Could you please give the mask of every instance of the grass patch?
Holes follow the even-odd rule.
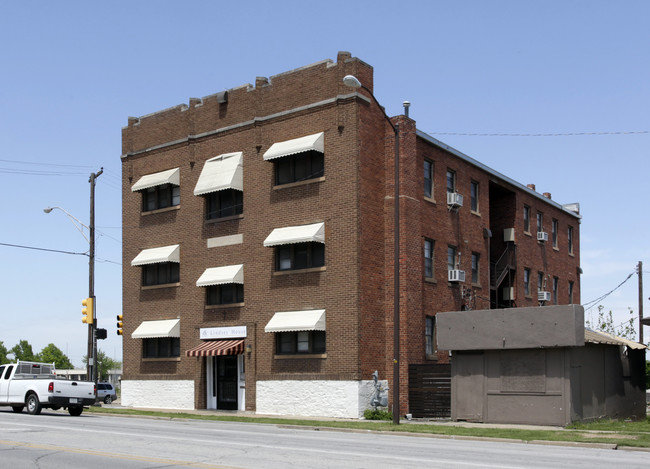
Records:
[[[650,418],[640,422],[610,421],[600,421],[587,424],[576,424],[564,430],[535,430],[512,428],[468,427],[448,425],[438,425],[434,423],[406,423],[398,425],[384,420],[368,421],[369,420],[332,421],[230,415],[213,415],[186,413],[98,407],[92,407],[89,412],[100,414],[117,414],[172,419],[189,419],[260,424],[283,425],[341,429],[352,431],[370,431],[393,432],[438,435],[449,437],[478,437],[508,439],[528,441],[539,440],[558,442],[599,443],[650,448]]]

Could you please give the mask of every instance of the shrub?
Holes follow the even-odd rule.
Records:
[[[382,410],[366,409],[364,412],[364,418],[367,420],[383,420],[392,421],[393,418],[392,413],[386,410]]]

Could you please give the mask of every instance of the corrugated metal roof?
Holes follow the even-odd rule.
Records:
[[[633,349],[647,349],[648,347],[643,344],[626,339],[621,337],[615,336],[611,334],[599,331],[595,331],[585,328],[585,342],[602,344],[619,345],[627,346]]]

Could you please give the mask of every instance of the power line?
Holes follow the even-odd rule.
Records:
[[[607,293],[589,302],[583,303],[584,308],[585,306],[585,311],[587,311],[592,308],[598,303],[604,299],[618,289],[628,281],[636,272],[636,270],[628,275],[626,279],[613,289]]]
[[[11,247],[26,249],[53,252],[68,254],[75,255],[79,255],[88,256],[88,253],[73,252],[69,251],[56,250],[52,249],[42,248],[31,246],[18,245],[6,243],[0,243],[0,245]]]
[[[582,132],[560,133],[472,133],[450,132],[426,132],[432,135],[470,136],[487,137],[552,137],[575,136],[590,136],[613,135],[629,135],[648,134],[650,131],[644,130],[646,131],[620,131],[598,132]]]

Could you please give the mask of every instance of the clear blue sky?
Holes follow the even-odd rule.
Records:
[[[60,2],[26,1],[0,3],[0,179],[5,196],[0,243],[84,253],[88,245],[63,212],[42,213],[46,206],[60,206],[87,224],[89,219],[89,174],[105,167],[96,189],[97,258],[96,287],[99,326],[108,328],[109,339],[99,343],[104,353],[121,361],[121,339],[115,335],[115,315],[121,313],[121,131],[129,116],[140,116],[234,87],[331,57],[344,49],[375,67],[375,94],[391,116],[402,112],[402,100],[412,101],[410,116],[416,120],[418,128],[520,182],[536,184],[538,192],[550,192],[558,203],[581,203],[582,302],[592,301],[618,286],[642,260],[650,279],[648,191],[650,133],[613,135],[609,132],[646,132],[650,130],[650,1],[384,1],[163,1]],[[88,292],[88,257],[1,246],[0,339],[9,349],[21,339],[29,340],[36,353],[52,341],[79,367],[85,350],[87,328],[80,322],[81,301]],[[637,276],[600,302],[621,322],[626,318],[628,305],[637,311]],[[444,134],[560,134],[585,132],[603,134],[547,137],[462,136]],[[646,316],[650,315],[650,288],[646,288]]]

